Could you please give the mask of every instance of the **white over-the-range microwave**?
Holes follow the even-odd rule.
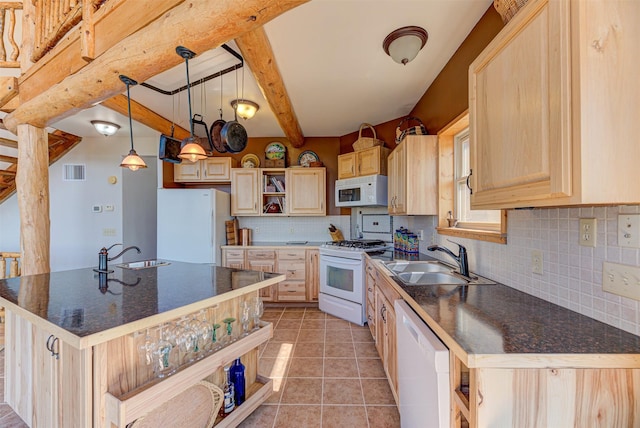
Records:
[[[335,185],[335,207],[341,207],[379,206],[386,206],[388,193],[387,184],[387,176],[379,175],[366,176],[346,179],[336,180]]]

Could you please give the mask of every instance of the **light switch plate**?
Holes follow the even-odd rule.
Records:
[[[615,294],[637,300],[640,300],[640,267],[619,264],[607,262],[603,262],[603,272],[602,274],[603,290]]]
[[[592,247],[596,247],[597,225],[597,220],[594,218],[580,218],[579,221],[579,244],[582,246]]]
[[[618,214],[618,245],[622,247],[640,248],[640,215],[636,214]]]

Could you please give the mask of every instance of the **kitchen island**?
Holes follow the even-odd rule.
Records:
[[[157,328],[164,323],[204,311],[213,321],[222,324],[222,318],[233,317],[239,319],[239,302],[258,296],[259,290],[282,281],[284,275],[227,268],[212,265],[171,262],[164,266],[135,270],[116,267],[107,275],[88,268],[69,271],[20,277],[0,281],[0,305],[6,307],[5,400],[29,426],[94,427],[125,426],[203,379],[220,384],[221,368],[241,355],[246,368],[247,402],[235,412],[236,417],[223,420],[228,424],[256,407],[270,395],[271,384],[257,376],[257,347],[272,335],[272,326],[266,322],[249,335],[220,350],[194,362],[181,365],[175,373],[162,379],[157,378],[150,367],[141,362],[137,351],[147,329],[157,335]]]
[[[640,337],[499,283],[479,285],[404,285],[383,266],[384,260],[398,259],[398,254],[371,261],[375,268],[376,287],[391,289],[393,294],[406,301],[450,351],[450,383],[451,423],[453,427],[536,426],[640,426]],[[411,260],[434,261],[429,255],[410,256]]]

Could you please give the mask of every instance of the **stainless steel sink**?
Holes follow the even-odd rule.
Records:
[[[397,278],[401,283],[408,286],[427,285],[467,285],[496,284],[492,281],[472,274],[471,277],[462,276],[455,268],[439,261],[393,261],[384,263],[384,265],[393,277]]]
[[[118,264],[115,266],[125,269],[130,269],[134,270],[150,268],[165,266],[170,264],[170,262],[159,260],[145,260],[141,261],[133,262]]]

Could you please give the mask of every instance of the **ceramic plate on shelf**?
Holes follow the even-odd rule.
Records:
[[[282,143],[275,141],[277,142],[272,142],[267,145],[265,149],[265,157],[270,160],[284,159],[285,155],[286,149]]]
[[[241,164],[242,168],[257,168],[260,166],[260,162],[258,157],[254,154],[248,154],[244,156],[243,156],[241,160]]]
[[[311,162],[318,162],[319,158],[317,154],[310,150],[308,150],[301,153],[298,158],[298,164],[301,166],[305,167],[309,167]]]

